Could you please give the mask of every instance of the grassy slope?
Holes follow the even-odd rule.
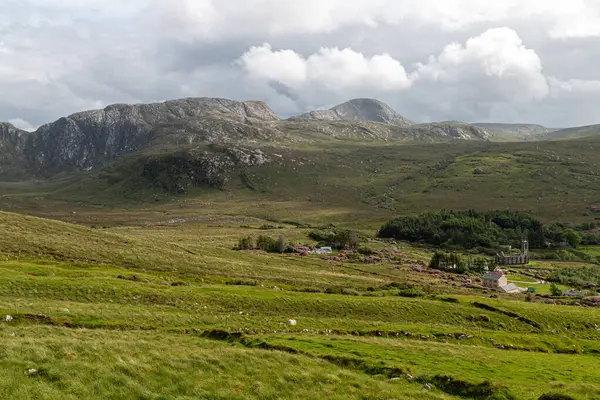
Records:
[[[236,172],[231,173],[230,180],[223,190],[197,188],[182,196],[158,194],[141,181],[137,170],[128,168],[129,164],[114,167],[109,174],[105,171],[90,175],[57,191],[51,186],[1,185],[0,209],[22,211],[37,215],[92,225],[115,225],[201,215],[243,215],[275,220],[289,220],[315,224],[334,222],[375,229],[384,221],[396,215],[443,209],[474,209],[509,208],[529,212],[546,221],[592,221],[594,217],[589,208],[600,204],[600,196],[597,191],[600,179],[597,149],[599,143],[597,138],[566,141],[514,143],[491,143],[456,141],[449,144],[414,144],[392,145],[378,142],[360,143],[339,142],[320,145],[264,149],[275,162],[264,166],[247,169],[244,183]]]
[[[329,263],[317,257],[299,258],[234,252],[230,249],[239,234],[264,232],[239,226],[241,221],[222,218],[193,224],[100,230],[11,214],[0,214],[0,315],[12,314],[16,321],[0,324],[0,335],[6,338],[4,351],[0,353],[3,381],[0,391],[5,398],[30,398],[36,392],[40,398],[189,398],[411,398],[444,399],[457,398],[438,389],[424,391],[416,380],[391,380],[385,371],[407,371],[423,379],[442,372],[475,384],[488,379],[509,389],[519,399],[534,399],[546,391],[563,391],[579,399],[600,398],[599,378],[593,367],[597,361],[600,315],[597,310],[487,298],[477,292],[442,288],[409,272],[407,264],[396,271],[382,265]],[[365,287],[409,281],[434,290],[429,298],[372,297]],[[222,342],[197,337],[204,330],[243,331],[249,340]],[[313,288],[342,287],[355,290],[360,297],[286,290],[308,286]],[[503,313],[476,308],[473,302],[481,302],[538,323],[539,328]],[[301,240],[307,231],[289,227],[268,234],[283,232],[293,240]],[[259,279],[257,287],[224,285],[230,279]],[[40,376],[28,377],[22,372],[28,368],[40,369]],[[438,293],[452,293],[457,302],[442,301]],[[289,317],[299,321],[295,327],[286,323]],[[26,316],[43,313],[47,317]],[[285,290],[274,290],[274,283]]]

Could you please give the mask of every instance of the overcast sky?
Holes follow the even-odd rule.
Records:
[[[282,117],[317,108],[326,108],[355,97],[375,97],[389,104],[403,115],[415,121],[456,120],[475,122],[527,122],[559,127],[600,123],[600,0],[182,0],[0,0],[0,119],[28,129],[78,111],[102,107],[115,102],[135,103],[160,101],[184,97],[223,97],[238,100],[264,100]]]

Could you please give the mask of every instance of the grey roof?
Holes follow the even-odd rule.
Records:
[[[504,274],[497,272],[488,272],[488,273],[484,275],[483,279],[488,280],[498,280],[504,276]]]
[[[506,292],[510,292],[520,289],[514,284],[507,284],[509,285],[502,286],[501,289]]]

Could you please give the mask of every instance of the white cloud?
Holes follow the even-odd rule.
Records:
[[[453,43],[445,47],[439,56],[430,58],[427,64],[419,64],[417,69],[420,78],[449,83],[484,82],[484,86],[479,89],[486,91],[488,95],[501,100],[524,101],[539,100],[545,98],[549,93],[549,86],[543,71],[541,60],[535,51],[526,47],[516,32],[508,28],[496,28],[488,30],[479,36],[468,39],[465,44]]]
[[[552,77],[548,79],[554,95],[559,96],[564,93],[571,93],[576,94],[581,93],[596,94],[600,94],[600,80],[591,80],[571,79],[564,81],[556,78]]]
[[[36,127],[27,121],[23,119],[19,118],[15,118],[13,119],[9,119],[8,122],[17,128],[27,131],[33,131],[38,127]]]
[[[461,30],[483,23],[500,23],[510,20],[530,21],[535,20],[551,36],[557,38],[600,36],[600,2],[596,0],[476,0],[356,0],[350,1],[338,0],[230,0],[226,2],[219,0],[153,0],[149,11],[153,22],[186,40],[193,36],[208,39],[227,37],[284,35],[304,33],[310,34],[331,32],[344,27],[355,26],[372,28],[382,25],[399,25],[409,20],[425,26],[441,27],[448,31]]]
[[[36,126],[79,110],[98,107],[115,102],[144,102],[190,96],[208,96],[266,100],[278,112],[288,114],[316,106],[331,105],[357,96],[379,98],[416,119],[494,119],[510,121],[517,119],[567,126],[571,121],[597,123],[595,107],[599,100],[600,75],[596,67],[600,60],[600,0],[261,0],[0,0],[0,93],[0,121],[18,117]]]
[[[316,53],[305,58],[301,55],[291,50],[284,50],[274,51],[268,43],[264,45],[250,48],[237,62],[246,72],[250,78],[267,82],[276,81],[294,89],[298,89],[308,86],[317,86],[338,92],[342,92],[348,89],[367,88],[384,92],[405,90],[411,86],[412,82],[401,63],[387,54],[376,55],[368,57],[351,49],[327,48],[322,48]]]

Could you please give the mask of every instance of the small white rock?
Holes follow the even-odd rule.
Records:
[[[295,326],[297,323],[297,321],[293,319],[289,319],[291,320],[288,320],[289,324],[293,326]]]
[[[37,374],[38,371],[35,369],[29,369],[24,373],[27,375],[31,375],[29,376]]]
[[[6,315],[5,320],[7,321],[5,322],[9,322],[13,321],[14,318],[10,315]]]

